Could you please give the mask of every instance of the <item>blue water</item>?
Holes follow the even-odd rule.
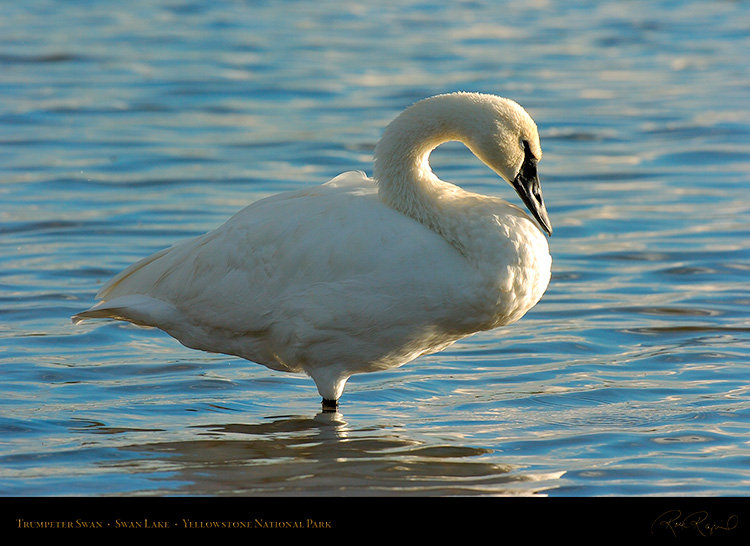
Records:
[[[0,494],[4,496],[93,495],[503,495],[595,496],[750,495],[750,62],[750,3],[739,1],[492,2],[488,1],[254,2],[189,0],[60,2],[4,2],[0,19]],[[309,378],[275,372],[234,358],[191,351],[160,332],[110,322],[73,326],[69,316],[91,305],[100,284],[142,256],[217,226],[246,204],[272,193],[319,184],[348,169],[371,171],[371,152],[385,124],[410,103],[433,94],[457,90],[490,92],[515,99],[527,108],[539,125],[544,153],[540,171],[552,226],[553,279],[543,300],[519,323],[471,338],[397,370],[351,378],[338,415],[320,414],[318,393]],[[459,145],[445,145],[432,156],[437,174],[469,189],[517,200],[510,189]]]

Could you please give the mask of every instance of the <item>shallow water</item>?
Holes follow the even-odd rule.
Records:
[[[750,335],[748,275],[750,270],[750,6],[748,2],[548,2],[502,3],[490,2],[253,2],[159,1],[67,3],[35,0],[4,5],[0,26],[0,491],[3,496],[98,495],[516,495],[584,496],[747,495],[750,491]],[[100,284],[141,256],[217,226],[245,204],[272,193],[324,182],[344,170],[371,170],[370,154],[385,124],[407,105],[427,95],[462,89],[496,93],[520,101],[538,122],[545,154],[539,168],[552,224],[553,279],[545,298],[521,322],[479,335],[397,370],[351,378],[338,415],[320,414],[317,390],[307,377],[276,373],[233,358],[190,351],[160,332],[113,323],[72,325],[69,316],[91,305]],[[460,146],[447,144],[432,155],[435,172],[470,189],[514,199],[511,190]]]

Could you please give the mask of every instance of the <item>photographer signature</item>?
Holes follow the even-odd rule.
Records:
[[[709,514],[705,511],[695,511],[683,517],[681,510],[670,510],[660,515],[651,525],[651,533],[652,535],[661,530],[665,532],[669,532],[676,537],[679,532],[688,531],[692,531],[696,532],[702,536],[709,536],[719,531],[731,531],[737,528],[738,524],[738,515],[730,515],[725,521],[709,521]]]

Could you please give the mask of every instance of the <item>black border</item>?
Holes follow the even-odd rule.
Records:
[[[403,540],[410,536],[441,539],[460,536],[470,539],[477,533],[500,540],[539,539],[546,538],[648,540],[666,543],[737,541],[750,539],[750,499],[742,497],[730,498],[641,497],[633,498],[504,497],[500,498],[348,497],[180,497],[158,498],[150,497],[84,498],[54,497],[32,498],[2,498],[0,534],[22,540],[55,534],[59,537],[100,538],[105,534],[127,538],[139,537],[164,538],[187,534],[203,539],[214,537],[221,539],[228,534],[240,534],[251,540],[259,535],[295,535],[327,540],[340,537],[354,540],[375,538]]]

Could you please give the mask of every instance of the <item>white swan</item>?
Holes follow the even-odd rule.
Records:
[[[96,297],[104,301],[72,318],[76,323],[89,318],[112,318],[162,329],[188,347],[239,356],[276,370],[308,373],[316,383],[325,409],[335,409],[349,376],[399,366],[423,354],[435,352],[471,334],[515,322],[537,303],[549,284],[551,261],[547,240],[537,225],[519,208],[500,199],[472,193],[436,178],[427,161],[432,150],[443,142],[457,140],[513,186],[543,230],[552,234],[535,167],[542,154],[536,125],[524,109],[511,100],[485,94],[455,93],[430,97],[408,108],[387,127],[376,149],[373,179],[360,172],[347,172],[320,186],[272,196],[247,206],[219,228],[143,259],[105,284]]]

